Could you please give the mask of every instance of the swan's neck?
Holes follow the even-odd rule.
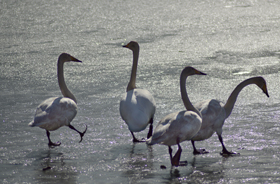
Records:
[[[64,97],[67,97],[71,99],[77,103],[76,99],[75,97],[67,87],[64,79],[63,68],[63,66],[64,62],[59,62],[58,60],[57,73],[59,86],[62,93]]]
[[[138,62],[139,54],[139,50],[135,50],[134,52],[133,50],[133,62],[131,74],[130,80],[128,84],[126,92],[127,91],[129,91],[136,88],[136,75]]]
[[[226,113],[226,117],[228,117],[231,113],[232,111],[238,96],[241,90],[246,86],[250,84],[256,83],[254,81],[255,78],[251,78],[249,79],[248,79],[242,82],[238,85],[237,86],[233,91],[229,97],[225,105],[224,106],[225,111]]]
[[[187,76],[185,75],[181,75],[180,79],[180,83],[181,95],[184,105],[187,110],[192,111],[196,113],[201,117],[202,117],[200,112],[193,106],[188,97],[188,96],[186,88],[186,82]]]

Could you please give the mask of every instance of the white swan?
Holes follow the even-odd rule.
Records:
[[[63,52],[58,58],[57,67],[57,74],[59,86],[62,93],[64,97],[55,97],[49,98],[44,101],[37,107],[35,115],[34,120],[27,125],[32,127],[37,126],[46,130],[47,135],[49,142],[49,147],[59,146],[61,144],[60,142],[54,143],[50,140],[50,131],[54,131],[63,126],[68,126],[79,133],[81,138],[80,142],[81,142],[85,133],[87,129],[82,133],[75,129],[70,123],[76,115],[77,111],[76,99],[67,87],[64,80],[63,70],[63,66],[64,62],[73,61],[78,62],[82,62],[70,55]]]
[[[160,121],[157,125],[151,138],[147,140],[147,145],[159,144],[163,144],[168,146],[171,163],[172,166],[183,166],[187,164],[187,162],[180,162],[180,156],[182,151],[181,147],[179,143],[184,141],[189,140],[198,132],[201,126],[202,122],[201,115],[199,111],[192,105],[188,97],[186,89],[186,80],[188,76],[197,74],[198,75],[207,75],[191,67],[187,67],[183,69],[180,78],[180,82],[181,96],[184,104],[187,110],[182,111],[169,114],[162,119]],[[178,150],[176,154],[172,158],[172,150],[171,146],[178,144]]]
[[[235,88],[229,97],[225,105],[221,102],[215,99],[203,101],[194,106],[200,111],[202,115],[202,119],[203,119],[201,128],[197,134],[193,137],[191,141],[194,149],[193,154],[203,154],[208,152],[203,149],[197,150],[194,143],[196,141],[201,141],[209,138],[216,132],[221,143],[223,148],[221,155],[231,155],[237,153],[230,152],[225,148],[222,137],[222,129],[225,119],[229,117],[232,111],[237,98],[241,90],[246,86],[250,84],[255,84],[269,97],[267,90],[265,79],[261,77],[254,77],[243,81]]]
[[[126,92],[122,97],[120,103],[120,114],[122,118],[128,126],[133,138],[133,142],[145,142],[136,139],[133,132],[139,132],[143,130],[150,124],[149,132],[148,133],[147,138],[151,137],[153,129],[153,118],[155,113],[156,105],[155,101],[153,97],[150,92],[144,89],[140,89],[136,88],[136,75],[139,53],[139,46],[137,42],[132,41],[123,47],[129,48],[133,53],[133,62],[130,80],[127,87]]]

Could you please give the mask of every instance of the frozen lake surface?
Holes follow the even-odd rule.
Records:
[[[141,183],[280,183],[280,133],[280,87],[279,83],[280,59],[280,48],[279,44],[280,32],[280,2],[271,0],[223,0],[217,1],[201,0],[197,1],[185,0],[171,2],[166,0],[144,1],[107,0],[101,1],[79,0],[59,1],[3,0],[1,4],[0,22],[1,26],[0,83],[1,90],[0,97],[1,104],[0,109],[0,183],[7,183]],[[219,153],[223,150],[216,134],[207,140],[196,143],[197,147],[209,150],[210,154],[194,156],[190,141],[182,143],[182,159],[188,161],[188,166],[175,168],[170,166],[168,147],[160,145],[133,144],[131,135],[119,113],[120,95],[124,93],[130,76],[132,61],[132,52],[121,46],[132,40],[138,41],[140,48],[140,55],[136,83],[138,87],[147,89],[153,94],[157,104],[155,124],[167,114],[185,109],[180,96],[179,77],[184,66],[190,65],[207,74],[206,76],[192,76],[187,79],[187,88],[190,99],[193,103],[212,98],[225,102],[234,88],[245,79],[256,76],[263,76],[267,83],[269,99],[254,84],[242,89],[232,113],[225,123],[223,129],[224,144],[227,148],[241,154],[233,157],[222,157]],[[57,58],[62,52],[66,52],[83,61],[83,63],[66,63],[64,69],[66,83],[77,99],[78,113],[72,122],[73,126],[82,131],[87,124],[88,130],[80,144],[79,135],[67,127],[63,127],[51,133],[51,138],[54,142],[61,141],[61,146],[49,150],[44,129],[28,127],[28,123],[33,119],[36,108],[43,100],[55,96],[62,96],[57,83],[56,68]],[[134,134],[139,138],[145,137],[148,130]],[[161,169],[160,165],[165,165],[167,169]]]

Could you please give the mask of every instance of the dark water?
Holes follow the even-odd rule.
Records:
[[[280,20],[280,2],[259,0],[237,1],[226,0],[216,1],[151,1],[91,1],[87,0],[75,1],[35,1],[29,0],[19,1],[3,0],[1,4],[0,21],[1,25],[0,78],[1,94],[0,119],[1,123],[0,136],[0,183],[181,183],[279,183],[280,172],[279,168],[280,138],[279,130],[280,110],[279,76],[280,64],[279,30]],[[144,144],[133,144],[130,133],[119,115],[119,105],[120,95],[124,92],[129,79],[132,61],[132,52],[120,47],[131,40],[138,41],[141,47],[136,86],[148,89],[154,96],[157,103],[155,123],[169,113],[184,109],[179,92],[179,75],[184,66],[190,65],[208,74],[207,76],[191,77],[186,81],[190,98],[193,103],[210,98],[226,101],[234,87],[245,79],[255,76],[262,76],[267,80],[269,99],[254,85],[246,87],[240,94],[231,116],[227,119],[223,129],[223,138],[227,148],[240,153],[239,157],[220,157],[221,145],[216,135],[205,141],[197,143],[197,147],[206,148],[211,153],[201,156],[193,156],[190,142],[182,143],[183,150],[182,158],[189,161],[188,167],[171,168],[167,147],[160,145],[149,147]],[[56,79],[56,61],[61,52],[67,52],[84,62],[82,63],[66,63],[64,70],[66,83],[78,100],[78,113],[72,123],[77,129],[82,130],[88,125],[88,131],[82,143],[78,143],[80,135],[64,126],[51,134],[52,141],[62,141],[61,146],[50,150],[47,145],[47,138],[43,129],[27,127],[32,119],[37,105],[48,97],[61,96]],[[144,137],[148,130],[135,134],[139,138]],[[161,169],[160,165],[165,165],[167,169]]]

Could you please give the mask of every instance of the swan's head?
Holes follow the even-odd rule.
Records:
[[[265,79],[262,77],[257,77],[255,78],[256,82],[256,84],[261,90],[262,88],[262,91],[267,95],[265,96],[269,97],[268,90],[267,92],[267,87]]]
[[[59,61],[65,63],[63,62],[68,62],[72,61],[77,62],[83,62],[79,60],[69,54],[65,53],[62,53],[59,57],[58,61],[59,59]]]
[[[140,48],[138,43],[134,41],[129,42],[126,46],[125,44],[123,47],[128,48],[134,52],[135,51],[139,51]]]
[[[206,74],[190,66],[188,66],[184,68],[181,74],[181,76],[188,77],[186,76],[197,75],[206,75]]]

